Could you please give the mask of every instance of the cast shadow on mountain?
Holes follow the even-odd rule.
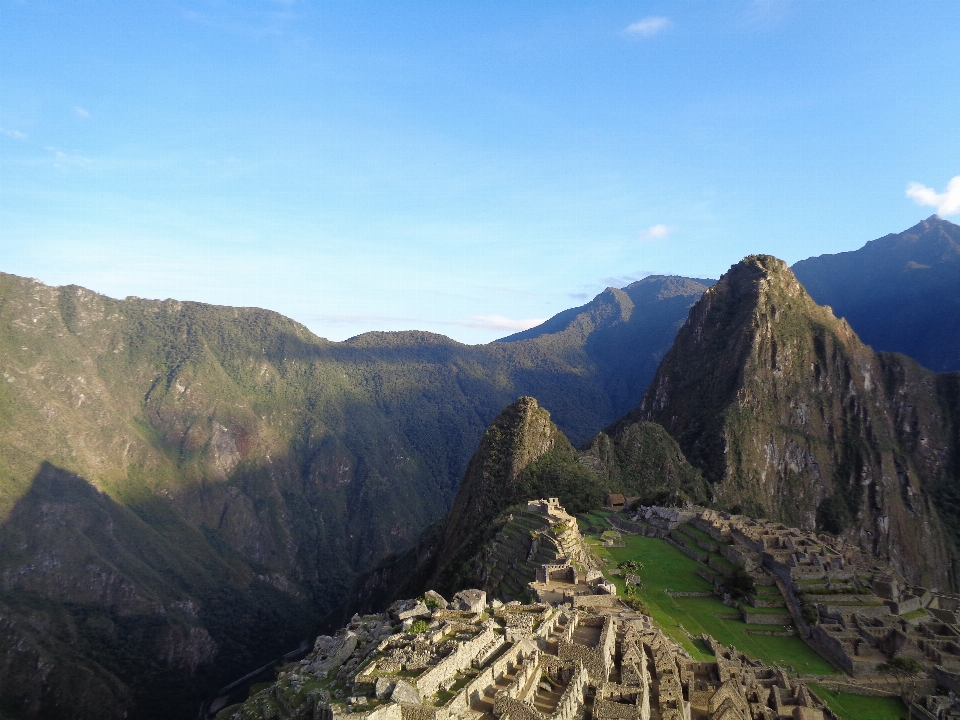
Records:
[[[153,507],[152,524],[100,491],[86,479],[44,462],[0,529],[0,612],[5,620],[0,629],[0,687],[4,688],[0,708],[16,717],[59,718],[165,718],[194,716],[201,699],[214,687],[222,686],[261,663],[294,647],[311,631],[316,619],[309,606],[254,576],[238,557],[216,551],[199,531],[177,520],[169,510]],[[171,524],[159,531],[153,526],[160,518]]]

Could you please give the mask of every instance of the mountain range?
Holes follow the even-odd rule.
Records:
[[[858,252],[798,262],[797,276],[814,288],[809,297],[784,264],[760,255],[736,266],[720,282],[652,276],[622,289],[613,288],[529,331],[487,345],[467,346],[429,333],[368,333],[342,343],[329,342],[273,312],[172,301],[114,300],[75,286],[58,287],[0,274],[0,517],[1,709],[15,717],[172,717],[194,712],[201,695],[295,645],[347,595],[356,578],[392,552],[410,548],[360,580],[369,598],[382,597],[401,571],[459,582],[449,559],[467,557],[499,511],[532,491],[561,495],[570,505],[595,503],[604,489],[622,489],[651,498],[748,505],[750,510],[849,535],[906,567],[916,559],[918,579],[952,586],[959,508],[955,375],[936,375],[903,356],[877,354],[857,340],[856,314],[872,307],[839,268],[862,252],[858,277],[876,277],[891,305],[915,305],[914,317],[933,317],[914,277],[937,277],[941,308],[960,298],[957,255],[960,227],[934,217],[900,235],[877,240]],[[903,348],[957,370],[946,333],[865,335],[877,350]],[[483,481],[507,472],[513,489],[491,503]],[[518,462],[489,462],[509,435]],[[848,324],[815,303],[831,291],[836,312],[852,316]]]

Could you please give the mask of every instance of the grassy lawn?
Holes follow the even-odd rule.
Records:
[[[836,715],[844,720],[898,720],[907,716],[907,710],[902,701],[897,698],[883,698],[862,696],[848,693],[840,693],[827,690],[811,682],[810,686],[814,691],[829,707]]]
[[[701,642],[692,641],[683,630],[694,636],[706,632],[725,645],[732,644],[750,656],[771,664],[791,666],[801,673],[838,674],[837,670],[805,644],[799,637],[783,637],[750,635],[746,633],[747,625],[740,620],[728,620],[717,617],[715,613],[726,614],[736,613],[737,609],[726,606],[717,597],[689,598],[669,597],[664,591],[712,592],[712,585],[696,574],[698,563],[662,540],[632,535],[624,535],[625,548],[603,548],[594,542],[594,548],[610,570],[625,560],[640,560],[645,567],[640,573],[644,587],[637,592],[648,612],[667,634],[682,645],[696,658],[707,661],[712,657]],[[622,595],[625,589],[622,577],[612,576],[608,573]]]

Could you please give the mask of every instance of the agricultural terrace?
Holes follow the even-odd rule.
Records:
[[[836,715],[844,720],[900,720],[908,715],[905,705],[899,698],[887,697],[873,697],[832,691],[812,683],[809,686],[816,694]]]
[[[777,626],[752,626],[729,616],[737,614],[737,609],[724,605],[718,597],[672,597],[664,591],[685,592],[712,592],[713,586],[697,574],[698,562],[661,539],[622,534],[624,547],[603,547],[599,534],[611,527],[605,518],[609,514],[602,511],[579,516],[579,524],[587,539],[604,564],[605,575],[615,583],[621,597],[626,595],[623,576],[611,573],[621,561],[640,561],[644,568],[638,572],[644,585],[633,595],[642,602],[645,610],[660,626],[665,633],[682,645],[697,659],[709,661],[712,657],[698,637],[705,632],[722,644],[735,646],[748,655],[769,664],[793,669],[797,672],[823,675],[840,674],[834,667],[796,636],[776,636],[755,634],[784,629]],[[758,594],[771,593],[769,588],[758,588]]]

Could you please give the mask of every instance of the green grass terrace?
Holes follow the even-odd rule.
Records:
[[[811,683],[810,687],[828,706],[841,720],[898,720],[907,717],[907,710],[904,704],[899,698],[887,697],[872,697],[832,691]]]
[[[738,619],[728,618],[738,610],[725,605],[716,597],[672,597],[664,591],[685,592],[712,592],[713,586],[696,573],[699,563],[660,539],[623,534],[624,547],[603,547],[597,535],[588,535],[588,540],[605,565],[607,571],[616,569],[617,563],[638,559],[645,568],[639,573],[644,586],[635,592],[651,617],[658,623],[665,633],[685,647],[696,658],[707,661],[712,657],[698,637],[705,632],[721,643],[735,646],[749,656],[770,664],[793,669],[798,672],[825,675],[841,673],[796,636],[776,636],[752,634],[758,630]],[[626,593],[623,577],[607,573],[622,595]],[[594,526],[604,526],[603,513],[592,513],[589,519]],[[783,631],[779,626],[760,626],[766,631]],[[783,608],[768,611],[783,613]]]

